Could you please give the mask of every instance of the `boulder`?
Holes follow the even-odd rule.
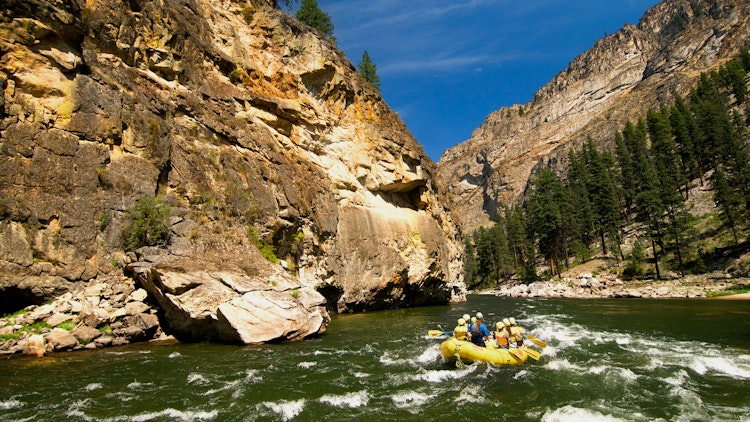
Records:
[[[46,321],[50,326],[54,327],[72,319],[73,315],[62,313],[56,313],[51,316]]]
[[[46,348],[45,339],[42,335],[38,334],[34,334],[29,337],[24,345],[23,349],[23,353],[29,355],[40,357],[44,356],[46,352]]]
[[[213,341],[250,344],[278,341],[299,340],[324,331],[330,319],[325,308],[325,298],[312,288],[303,286],[281,270],[275,273],[251,275],[223,270],[215,272],[204,271],[193,268],[178,272],[175,264],[163,264],[167,269],[160,269],[152,263],[137,262],[127,267],[135,277],[157,303],[163,314],[162,324],[164,331],[182,341]],[[123,320],[129,338],[137,334],[131,327],[154,330],[157,325],[156,316],[149,314],[140,314],[127,317]],[[141,323],[135,323],[133,318],[141,318]],[[116,329],[116,336],[122,334]]]
[[[78,327],[72,331],[72,334],[83,343],[89,343],[98,337],[102,335],[101,331],[95,328],[83,325],[83,326]]]
[[[660,287],[655,290],[655,294],[658,296],[668,296],[670,292],[670,288],[666,286],[661,286],[663,287]]]
[[[73,348],[78,345],[78,339],[70,332],[66,330],[59,328],[54,328],[47,334],[46,339],[49,344],[51,344],[54,350],[68,350]]]
[[[126,315],[135,315],[140,314],[146,312],[150,309],[150,306],[142,302],[138,301],[132,301],[134,302],[129,302],[125,305],[124,310]]]

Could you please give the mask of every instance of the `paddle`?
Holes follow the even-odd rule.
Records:
[[[533,359],[538,361],[540,359],[541,355],[542,354],[532,349],[525,346],[522,346],[522,349]]]
[[[543,348],[547,348],[547,344],[543,341],[530,334],[523,334],[524,338],[526,338],[539,347]]]
[[[511,349],[507,349],[511,356],[512,356],[518,360],[523,360],[523,356],[517,348],[509,348]]]
[[[447,336],[450,336],[454,333],[452,332],[449,333],[444,330],[441,325],[437,325],[440,330],[444,334]]]
[[[428,330],[428,336],[433,338],[442,336],[447,333],[440,330]]]

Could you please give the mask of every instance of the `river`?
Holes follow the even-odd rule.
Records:
[[[39,358],[0,359],[0,421],[44,420],[139,421],[341,421],[508,420],[575,421],[588,420],[689,421],[695,420],[750,421],[750,301],[613,299],[607,300],[517,299],[472,295],[466,303],[452,305],[335,316],[327,333],[315,339],[295,343],[253,346],[202,344],[148,344],[60,354]],[[549,344],[540,360],[513,367],[496,367],[478,363],[461,368],[442,362],[438,348],[441,340],[427,337],[427,330],[441,325],[450,331],[461,314],[482,311],[489,322],[512,315],[531,333]]]

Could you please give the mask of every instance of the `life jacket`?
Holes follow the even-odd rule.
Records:
[[[513,327],[510,327],[510,340],[515,342],[517,346],[523,346],[523,335],[522,337],[523,330],[519,327],[515,326],[511,326]]]
[[[500,347],[507,348],[509,343],[507,331],[503,329],[495,332],[495,337],[497,342]]]
[[[464,325],[459,325],[454,328],[454,335],[457,340],[459,340],[466,341],[468,336],[468,328]]]

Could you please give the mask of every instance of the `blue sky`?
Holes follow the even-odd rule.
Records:
[[[636,24],[645,11],[659,2],[655,0],[413,0],[318,0],[319,7],[331,16],[338,46],[355,66],[360,62],[363,51],[367,50],[377,67],[383,98],[399,115],[430,157],[437,162],[446,149],[468,139],[488,114],[503,106],[528,103],[535,92],[566,67],[574,58],[594,45],[595,41],[618,30],[626,23]]]

